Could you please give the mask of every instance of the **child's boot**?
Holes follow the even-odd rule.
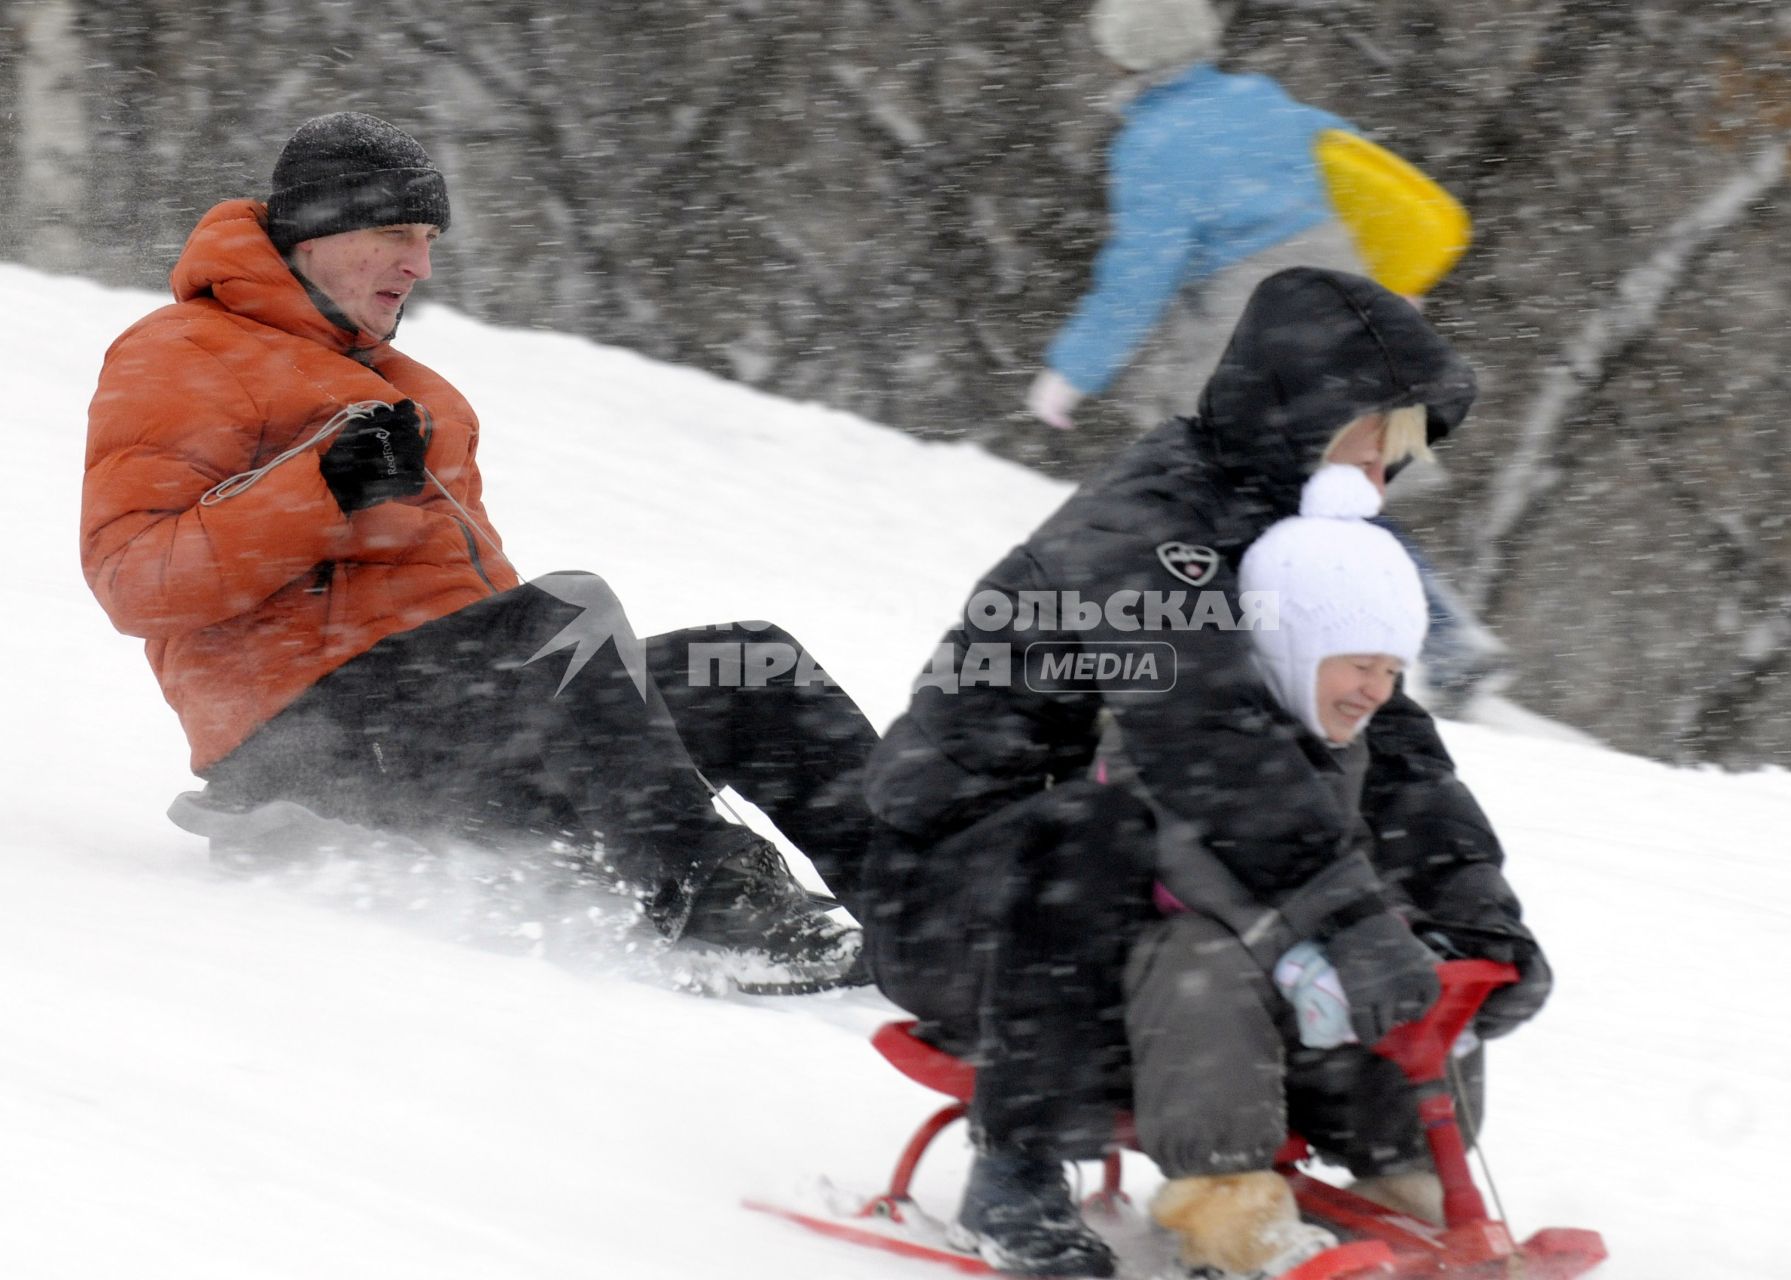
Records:
[[[1301,1220],[1288,1182],[1272,1169],[1237,1174],[1184,1177],[1165,1183],[1152,1202],[1152,1214],[1156,1222],[1179,1237],[1182,1260],[1193,1276],[1263,1280],[1279,1275],[1338,1242],[1331,1233]]]

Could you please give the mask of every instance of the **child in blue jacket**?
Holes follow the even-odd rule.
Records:
[[[1349,121],[1296,100],[1266,75],[1222,73],[1212,65],[1231,5],[1203,0],[1099,0],[1091,13],[1091,34],[1104,57],[1138,78],[1121,127],[1110,145],[1108,171],[1109,235],[1095,259],[1092,284],[1050,344],[1026,399],[1033,416],[1055,428],[1072,429],[1076,407],[1088,396],[1110,392],[1141,431],[1193,410],[1251,293],[1259,282],[1285,267],[1310,266],[1368,274],[1352,238],[1330,203],[1314,154],[1314,143],[1326,130],[1356,131]],[[1506,650],[1426,561],[1409,537],[1389,524],[1420,564],[1433,623],[1420,668],[1425,704],[1440,714],[1461,713],[1478,692],[1496,692],[1508,679]]]
[[[1321,132],[1354,127],[1336,115],[1298,102],[1267,76],[1223,73],[1212,66],[1223,24],[1219,10],[1207,0],[1100,0],[1090,19],[1094,41],[1106,58],[1140,77],[1143,86],[1124,108],[1124,123],[1110,145],[1108,171],[1109,235],[1094,264],[1093,283],[1046,351],[1046,367],[1032,383],[1028,405],[1043,422],[1066,430],[1081,399],[1104,392],[1132,365],[1120,395],[1141,429],[1191,409],[1255,283],[1285,266],[1312,265],[1366,274],[1347,231],[1335,216],[1314,159],[1313,144]]]

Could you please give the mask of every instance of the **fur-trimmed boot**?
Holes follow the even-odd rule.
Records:
[[[1350,1192],[1378,1204],[1417,1219],[1438,1225],[1444,1224],[1444,1192],[1439,1176],[1430,1169],[1409,1172],[1378,1175],[1357,1179],[1347,1188]]]
[[[1285,1179],[1271,1169],[1238,1174],[1183,1177],[1166,1182],[1151,1203],[1154,1220],[1180,1238],[1181,1260],[1195,1277],[1262,1279],[1278,1276],[1338,1242],[1330,1232],[1301,1221],[1291,1189]]]

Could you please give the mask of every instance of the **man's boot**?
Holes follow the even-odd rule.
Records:
[[[725,859],[695,894],[681,941],[762,960],[776,972],[765,975],[767,987],[781,985],[786,981],[817,985],[861,985],[867,980],[860,959],[861,931],[837,917],[837,903],[804,890],[795,880],[775,846],[743,828],[737,851]]]

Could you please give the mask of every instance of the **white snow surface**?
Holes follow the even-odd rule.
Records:
[[[4,857],[0,861],[0,1275],[15,1280],[592,1277],[922,1277],[946,1272],[822,1239],[739,1207],[742,1196],[787,1194],[814,1174],[873,1191],[934,1098],[880,1062],[866,1036],[894,1010],[869,992],[777,1000],[711,999],[460,940],[438,919],[358,906],[355,897],[223,878],[162,810],[191,781],[183,739],[134,640],[114,632],[83,584],[75,547],[86,405],[109,340],[161,299],[0,264],[9,436],[2,606]],[[1781,1228],[1791,1035],[1775,967],[1791,949],[1791,779],[1682,770],[1522,730],[1534,722],[1509,716],[1503,728],[1447,724],[1449,747],[1509,846],[1510,872],[1559,973],[1556,997],[1536,1023],[1492,1047],[1487,1151],[1512,1226],[1578,1225],[1606,1234],[1610,1280],[1767,1279],[1791,1274]],[[496,329],[434,307],[408,319],[399,346],[451,377],[481,413],[488,505],[524,577],[575,567],[605,574],[643,632],[737,617],[773,617],[803,638],[882,726],[978,574],[1061,500],[1066,488],[965,446],[927,444],[847,414],[779,398],[565,335]],[[923,1167],[919,1194],[937,1214],[950,1212],[969,1154],[955,1130]],[[1156,1175],[1134,1158],[1131,1190],[1148,1192]]]

